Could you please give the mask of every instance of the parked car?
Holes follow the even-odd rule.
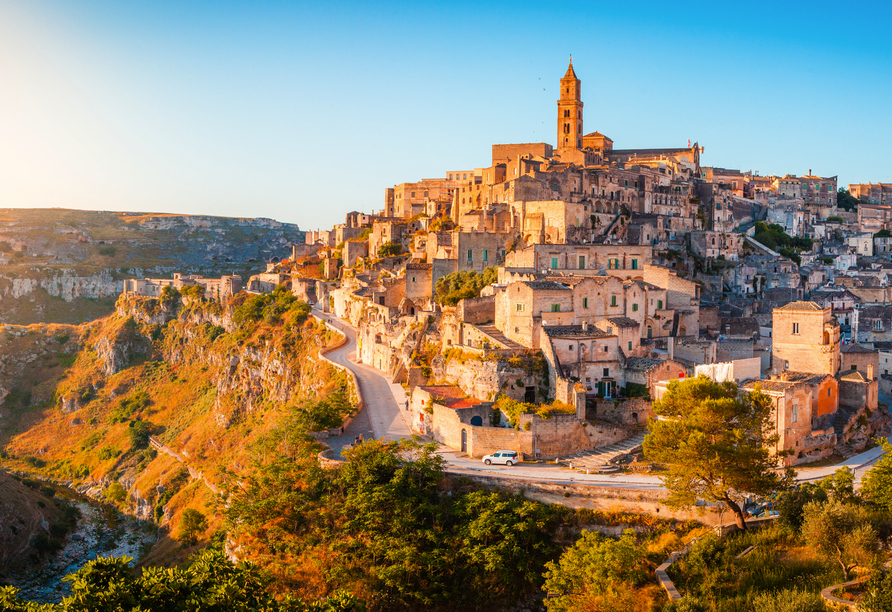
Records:
[[[491,455],[487,455],[483,457],[483,463],[487,465],[496,464],[503,464],[509,466],[515,465],[519,461],[518,454],[516,451],[501,450]]]

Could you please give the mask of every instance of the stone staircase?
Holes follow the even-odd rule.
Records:
[[[639,450],[647,432],[643,431],[634,436],[613,444],[578,453],[560,461],[573,469],[596,471],[604,473],[617,471],[619,468],[610,464],[610,461],[620,455]]]
[[[834,418],[833,425],[837,438],[837,443],[840,444],[843,442],[845,426],[852,417],[852,414],[841,408],[837,411]]]
[[[473,326],[478,330],[493,340],[494,346],[491,348],[499,348],[499,345],[503,346],[507,349],[516,350],[522,350],[525,348],[518,343],[511,340],[506,337],[502,333],[495,325],[489,324],[482,325],[478,324]]]

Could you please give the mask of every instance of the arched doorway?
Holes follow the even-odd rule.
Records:
[[[461,433],[461,452],[466,453],[467,451],[467,430],[462,428]]]
[[[481,426],[483,425],[483,421],[481,416],[477,415],[476,415],[471,418],[470,423],[473,426]]]

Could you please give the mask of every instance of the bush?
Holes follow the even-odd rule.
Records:
[[[382,257],[395,256],[402,254],[403,247],[401,243],[391,241],[383,244],[379,247],[378,252],[378,257]]]
[[[112,246],[107,246],[105,247],[101,247],[98,251],[100,255],[108,257],[114,257],[116,253],[116,247]]]
[[[187,508],[182,514],[179,527],[178,538],[186,545],[194,545],[207,528],[207,520],[201,512],[191,508]]]
[[[165,286],[162,290],[160,298],[160,303],[165,309],[172,310],[176,308],[181,303],[181,293],[175,288],[171,286]]]
[[[153,430],[151,423],[137,419],[129,423],[128,431],[128,435],[131,445],[134,450],[145,448],[149,445],[149,438]]]
[[[119,456],[121,451],[114,447],[110,446],[107,446],[100,448],[97,454],[98,458],[102,461],[110,460]]]
[[[114,482],[105,490],[104,495],[107,500],[113,503],[118,503],[122,502],[127,498],[127,494],[123,486],[118,482]]]
[[[109,422],[113,424],[127,421],[133,414],[146,408],[151,404],[151,398],[148,393],[144,391],[140,391],[130,397],[121,399],[117,407],[112,410],[109,415]]]
[[[449,306],[454,306],[462,299],[479,298],[482,288],[497,281],[497,271],[496,267],[489,267],[481,275],[474,271],[462,271],[449,274],[436,281],[436,299],[438,303]]]

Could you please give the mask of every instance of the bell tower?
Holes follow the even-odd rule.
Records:
[[[557,149],[582,149],[583,125],[583,104],[581,100],[581,83],[574,72],[571,56],[568,70],[560,82],[560,97],[558,101],[558,132]]]

